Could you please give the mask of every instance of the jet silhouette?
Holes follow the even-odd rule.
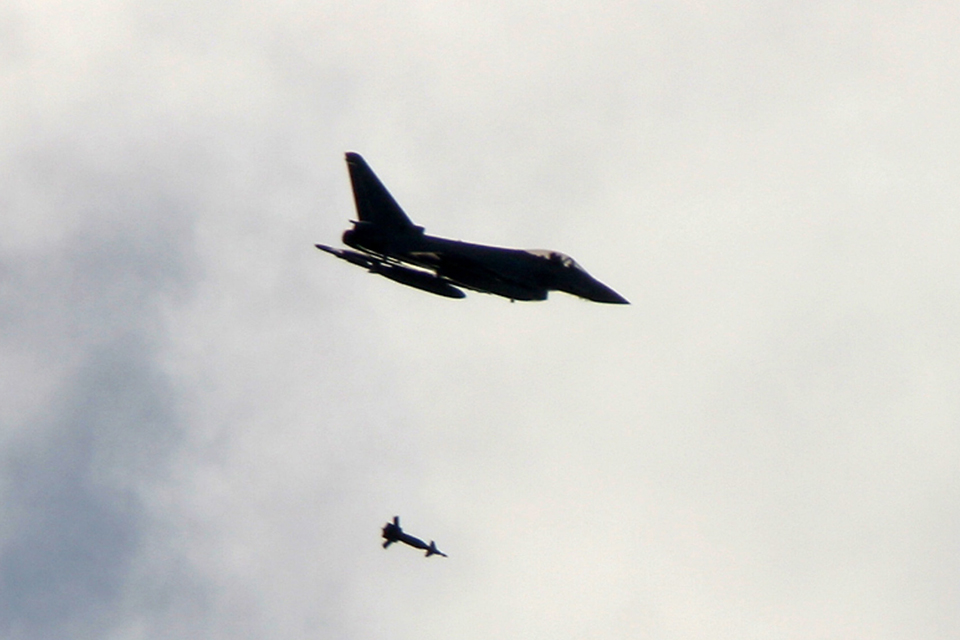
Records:
[[[392,522],[386,523],[382,530],[382,537],[386,540],[383,544],[384,549],[388,548],[393,542],[402,542],[410,546],[427,551],[425,556],[438,555],[445,557],[448,556],[437,549],[435,542],[431,540],[429,546],[422,540],[403,532],[399,522],[399,516],[395,516]]]
[[[356,153],[347,153],[346,158],[351,180],[358,219],[342,236],[343,243],[357,250],[337,249],[321,244],[315,246],[344,260],[402,284],[450,298],[462,298],[466,295],[460,288],[502,296],[514,301],[546,300],[549,290],[563,291],[595,302],[629,304],[626,299],[591,276],[570,257],[559,252],[544,250],[522,250],[474,244],[426,235],[423,227],[414,225],[361,156]]]

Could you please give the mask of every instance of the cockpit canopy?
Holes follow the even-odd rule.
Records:
[[[574,269],[580,271],[586,272],[573,258],[563,253],[557,251],[536,249],[534,250],[527,250],[528,253],[561,265],[566,268]]]

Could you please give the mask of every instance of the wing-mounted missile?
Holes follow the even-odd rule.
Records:
[[[364,254],[354,251],[349,250],[337,249],[321,244],[316,244],[315,247],[319,249],[351,263],[355,265],[370,269],[378,262],[372,258]]]
[[[389,264],[379,264],[370,270],[396,282],[449,298],[464,298],[466,294],[461,290],[453,286],[447,282],[428,272]]]
[[[387,263],[365,254],[353,251],[341,249],[336,249],[316,243],[315,247],[353,264],[365,268],[369,271],[383,276],[396,282],[442,296],[450,298],[464,298],[466,294],[461,290],[453,286],[430,272]]]

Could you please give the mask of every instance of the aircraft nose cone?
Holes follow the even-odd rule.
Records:
[[[628,300],[606,285],[592,277],[588,276],[586,280],[581,283],[581,290],[577,294],[592,301],[611,304],[629,304]]]
[[[585,272],[581,271],[573,277],[568,278],[565,282],[556,288],[582,298],[596,302],[612,304],[629,304],[629,301],[612,289]]]
[[[630,304],[628,300],[610,288],[605,285],[600,285],[594,292],[590,299],[597,302],[613,304]]]
[[[613,295],[608,299],[601,301],[605,303],[616,304],[630,304],[630,302],[626,299],[613,291]]]

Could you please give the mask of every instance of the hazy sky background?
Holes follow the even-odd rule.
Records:
[[[960,11],[955,2],[305,2],[13,2],[0,4],[0,637],[13,640],[550,638],[731,639],[956,639],[960,633]],[[634,303],[607,307],[557,293],[544,303],[516,303],[477,293],[457,302],[391,283],[314,250],[313,242],[336,244],[354,211],[343,154],[362,152],[412,218],[437,235],[508,246],[562,250]],[[449,560],[379,545],[379,527],[397,513],[409,532],[436,541]]]

